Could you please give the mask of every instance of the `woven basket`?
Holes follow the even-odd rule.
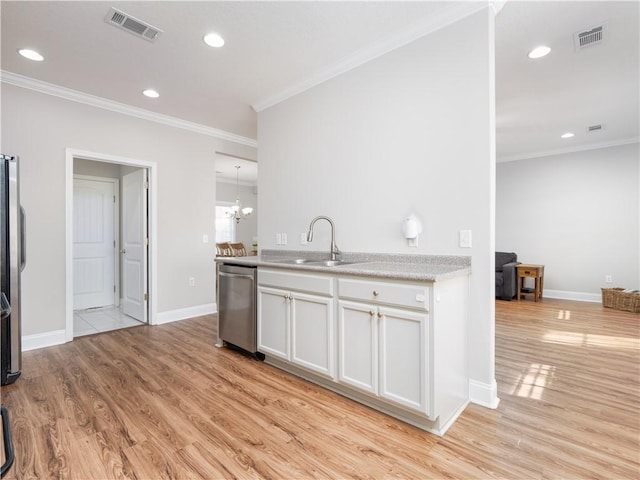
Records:
[[[604,307],[614,308],[620,310],[628,311],[636,313],[640,313],[640,293],[625,293],[623,288],[602,288],[602,302]]]

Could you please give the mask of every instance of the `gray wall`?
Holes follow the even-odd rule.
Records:
[[[252,250],[253,238],[257,236],[258,201],[256,191],[256,187],[240,185],[238,191],[240,200],[243,207],[251,207],[254,209],[251,215],[243,219],[237,224],[236,229],[237,241],[242,242],[248,251]],[[223,182],[217,182],[216,187],[216,201],[222,201],[234,203],[236,198],[236,185]]]
[[[496,220],[496,250],[501,251],[515,251],[520,262],[545,264],[545,296],[601,301],[600,287],[620,286],[627,288],[640,288],[640,162],[639,144],[634,144],[497,164]],[[613,275],[613,284],[605,284],[605,275]]]
[[[34,335],[65,329],[65,150],[69,148],[154,162],[158,164],[158,266],[158,313],[215,303],[214,235],[215,215],[215,151],[250,158],[256,158],[255,149],[215,138],[62,99],[3,83],[2,88],[2,150],[21,156],[21,199],[27,213],[28,264],[22,275],[23,297],[23,335]],[[188,287],[189,276],[196,277],[196,287]],[[202,244],[202,234],[209,234],[210,244]]]
[[[337,244],[343,251],[470,255],[472,259],[469,356],[471,380],[489,391],[494,383],[494,349],[493,192],[495,178],[493,52],[493,14],[487,9],[378,58],[259,113],[258,117],[260,212],[258,230],[262,248],[306,249],[329,251],[329,226],[318,224],[312,245],[301,246],[298,241],[314,216],[324,214],[335,219]],[[425,229],[416,248],[408,247],[401,234],[401,222],[411,211],[421,218]],[[459,229],[472,229],[473,249],[458,248]],[[289,245],[282,247],[275,244],[275,233],[288,233]]]

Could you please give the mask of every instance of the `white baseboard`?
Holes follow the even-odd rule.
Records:
[[[497,384],[495,380],[490,384],[480,382],[470,379],[469,382],[469,396],[471,402],[485,407],[493,409],[497,408],[500,401],[497,395]]]
[[[554,290],[544,289],[543,297],[546,298],[562,299],[567,300],[582,301],[586,302],[601,303],[602,299],[601,293],[589,293],[568,291]]]
[[[158,313],[154,324],[158,325],[191,318],[204,315],[216,313],[217,311],[217,303],[210,303],[186,308],[168,311]]]
[[[24,352],[37,349],[66,343],[66,330],[63,329],[54,331],[31,335],[23,336],[22,339],[22,351]]]

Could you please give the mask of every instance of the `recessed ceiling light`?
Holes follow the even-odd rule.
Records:
[[[546,56],[551,50],[549,47],[545,46],[539,46],[535,48],[528,54],[528,58],[535,59],[540,58]]]
[[[574,133],[570,132],[568,132],[561,135],[561,138],[566,138],[564,139],[574,137]]]
[[[143,94],[144,95],[150,98],[157,98],[159,97],[159,93],[156,91],[152,89],[147,89],[142,92]]]
[[[22,49],[18,50],[18,53],[24,57],[31,60],[36,61],[42,61],[45,59],[44,58],[41,54],[34,50],[28,49],[24,48],[26,49]]]
[[[203,37],[203,41],[208,45],[212,47],[218,48],[223,46],[225,43],[224,39],[218,34],[216,33],[209,33]]]

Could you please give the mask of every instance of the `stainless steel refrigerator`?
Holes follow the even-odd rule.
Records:
[[[10,311],[9,315],[2,319],[0,352],[1,362],[1,385],[13,383],[21,374],[21,316],[20,277],[25,265],[25,237],[24,233],[25,221],[24,211],[20,205],[19,188],[19,161],[17,157],[0,154],[0,235],[1,253],[0,284],[1,290],[8,300]]]

